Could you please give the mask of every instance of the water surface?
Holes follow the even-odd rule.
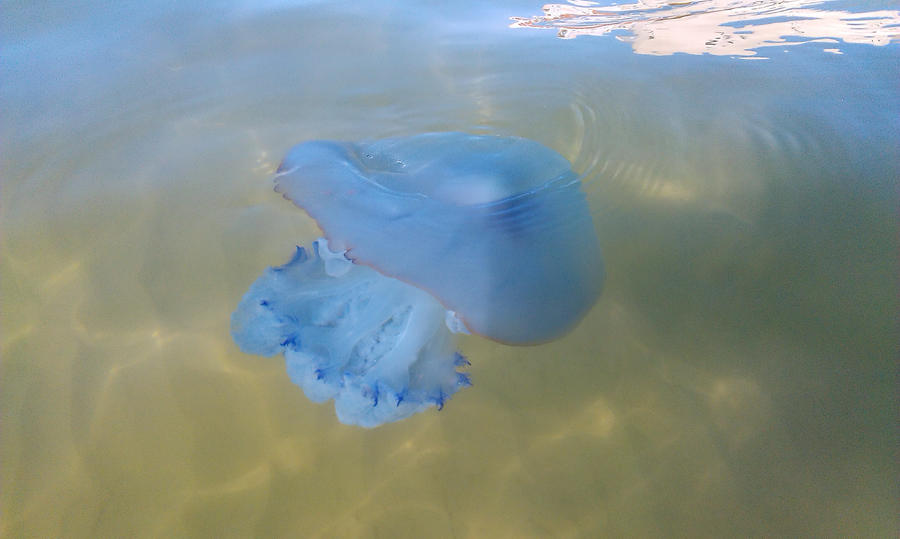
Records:
[[[180,3],[4,3],[0,20],[0,128],[2,319],[2,532],[5,537],[203,536],[518,537],[821,535],[892,536],[896,533],[897,183],[900,173],[897,13],[889,2],[640,4],[629,8],[579,2],[558,9],[595,9],[555,22],[539,3],[513,0],[498,3],[228,2],[206,12]],[[474,385],[437,410],[371,431],[339,424],[330,405],[312,405],[286,377],[282,361],[243,355],[229,338],[228,317],[255,276],[319,234],[311,220],[272,191],[271,175],[289,146],[307,139],[355,140],[449,130],[528,137],[557,150],[582,174],[607,267],[604,295],[583,323],[564,339],[536,347],[508,347],[472,336],[462,339]],[[740,35],[751,36],[753,47],[728,45]]]

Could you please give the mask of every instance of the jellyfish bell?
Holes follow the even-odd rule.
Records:
[[[431,406],[442,407],[445,400],[470,382],[468,376],[456,370],[468,364],[456,351],[452,332],[472,332],[507,344],[534,344],[558,338],[573,328],[597,300],[602,287],[603,267],[590,213],[578,179],[565,157],[528,139],[451,133],[428,134],[358,143],[323,141],[304,142],[291,149],[275,176],[276,190],[314,217],[327,238],[315,242],[311,253],[301,249],[287,265],[269,269],[251,286],[232,318],[232,333],[243,351],[267,355],[284,352],[292,380],[315,402],[333,398],[340,421],[371,427],[406,417]]]
[[[539,143],[521,138],[450,133],[434,133],[362,143],[317,141],[298,145],[289,152],[276,177],[276,190],[312,215],[333,245],[348,249],[348,258],[432,293],[449,310],[453,310],[470,331],[507,344],[534,344],[558,338],[574,327],[592,306],[602,290],[603,266],[591,216],[577,177],[564,157]]]

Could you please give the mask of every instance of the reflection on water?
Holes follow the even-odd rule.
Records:
[[[569,537],[896,536],[897,189],[900,167],[900,98],[895,80],[899,45],[843,47],[840,56],[801,46],[764,62],[739,62],[711,55],[642,56],[614,39],[557,40],[508,27],[509,16],[536,11],[534,0],[483,2],[266,2],[263,10],[247,0],[221,3],[222,11],[199,13],[194,4],[165,0],[149,3],[0,2],[0,323],[0,508],[0,535],[4,537]],[[357,140],[452,130],[526,137],[560,152],[580,175],[607,269],[605,292],[581,324],[558,342],[513,348],[470,336],[459,342],[476,384],[450,406],[371,430],[338,424],[332,406],[311,404],[284,375],[284,362],[242,354],[229,336],[229,314],[258,274],[321,234],[312,220],[272,192],[272,173],[292,144],[311,139]]]
[[[818,8],[828,6],[823,0],[760,1],[756,0],[710,0],[682,1],[648,0],[630,4],[605,4],[582,0],[571,0],[569,4],[546,4],[543,8],[545,15],[531,18],[513,17],[512,28],[542,28],[557,29],[559,38],[570,39],[583,35],[601,35],[624,30],[631,35],[616,35],[617,39],[630,43],[635,53],[661,55],[679,53],[724,55],[744,57],[756,56],[758,47],[787,46],[813,42],[837,44],[843,42],[883,46],[900,38],[900,12],[889,10],[857,12]],[[829,52],[840,53],[840,48],[825,48]]]

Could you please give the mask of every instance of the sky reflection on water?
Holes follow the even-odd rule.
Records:
[[[528,18],[514,16],[511,28],[530,28],[557,29],[559,38],[570,39],[584,35],[601,35],[625,31],[615,36],[619,40],[630,43],[635,54],[666,55],[677,53],[725,55],[760,58],[756,49],[775,46],[791,46],[811,42],[833,44],[826,52],[840,53],[839,42],[883,46],[900,38],[900,12],[891,10],[860,12],[827,9],[827,3],[820,0],[759,1],[737,0],[709,0],[685,1],[646,0],[630,4],[609,4],[580,0],[574,0],[567,4],[547,4],[543,6],[544,15]]]

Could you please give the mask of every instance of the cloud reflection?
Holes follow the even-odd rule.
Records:
[[[512,28],[533,28],[556,29],[560,38],[571,39],[581,35],[601,35],[624,30],[632,35],[615,35],[618,40],[631,43],[634,53],[653,55],[667,55],[675,53],[725,55],[755,58],[759,47],[794,45],[811,42],[834,43],[841,42],[882,46],[900,40],[900,12],[888,10],[855,13],[846,11],[817,9],[810,7],[828,3],[821,0],[704,0],[690,1],[642,0],[636,3],[603,5],[598,2],[571,0],[569,4],[547,4],[543,6],[544,15],[529,18],[513,17]],[[839,49],[832,47],[827,52],[840,53]]]

